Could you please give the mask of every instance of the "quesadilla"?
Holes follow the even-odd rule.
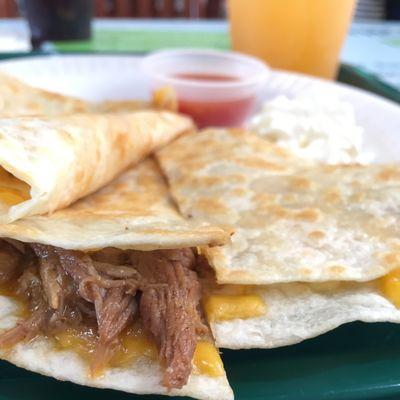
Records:
[[[218,225],[230,225],[235,231],[230,244],[217,248],[204,248],[204,253],[213,268],[219,283],[247,284],[265,284],[289,282],[306,282],[346,280],[361,281],[372,280],[400,267],[400,165],[345,165],[329,166],[309,165],[304,161],[250,133],[236,130],[208,130],[182,137],[158,153],[158,159],[171,187],[172,193],[183,215],[195,221],[205,220]]]
[[[399,296],[391,296],[385,285],[398,290],[394,277],[389,275],[379,280],[364,282],[354,282],[292,283],[254,286],[224,285],[208,292],[204,300],[206,314],[218,347],[234,349],[251,348],[272,348],[290,345],[318,336],[343,324],[355,321],[400,323]],[[203,287],[209,289],[209,285]]]
[[[56,115],[88,112],[91,108],[90,104],[82,100],[72,97],[49,92],[45,90],[30,86],[11,76],[0,72],[0,113],[1,117],[10,117],[26,115]]]
[[[224,244],[229,238],[225,231],[208,225],[188,222],[178,213],[168,195],[168,189],[156,164],[151,158],[136,167],[129,170],[105,188],[65,209],[56,212],[49,216],[32,216],[0,227],[0,280],[1,284],[0,309],[0,357],[22,367],[57,378],[91,386],[111,388],[136,393],[159,393],[173,395],[188,395],[201,399],[229,399],[233,398],[220,357],[201,311],[200,300],[200,282],[195,271],[197,257],[193,247]]]
[[[234,232],[231,242],[218,248],[202,247],[201,251],[205,258],[202,270],[207,270],[207,263],[213,268],[219,285],[213,285],[214,277],[206,279],[204,301],[204,308],[218,346],[236,349],[253,347],[270,348],[297,343],[325,332],[345,323],[357,320],[368,322],[400,322],[400,239],[400,165],[345,165],[331,166],[311,165],[288,152],[250,133],[238,130],[210,130],[183,137],[156,154],[170,185],[171,191],[183,215],[194,221],[206,220],[214,224],[230,226]]]
[[[106,101],[95,103],[88,102],[71,96],[67,96],[47,91],[39,88],[33,87],[11,76],[0,72],[0,117],[32,116],[41,116],[39,115],[53,116],[66,115],[80,113],[108,113],[133,112],[145,109],[160,109],[172,111],[177,111],[178,108],[176,94],[172,88],[163,87],[155,91],[150,101],[140,100]]]
[[[161,111],[140,111],[129,114],[80,114],[58,117],[22,117],[0,120],[0,223],[7,223],[29,215],[51,212],[68,205],[80,198],[95,191],[109,182],[129,166],[139,161],[156,149],[164,145],[177,136],[192,128],[191,120],[173,113]]]

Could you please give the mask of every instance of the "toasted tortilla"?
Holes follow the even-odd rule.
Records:
[[[29,85],[19,80],[12,76],[0,72],[0,118],[23,116],[56,116],[80,113],[94,112],[101,113],[130,112],[153,108],[158,105],[151,102],[138,100],[114,101],[107,101],[96,103],[89,102],[73,97],[51,92],[35,87]]]
[[[282,149],[248,132],[237,130],[221,130],[211,129],[182,137],[159,152],[157,156],[163,170],[169,181],[173,195],[183,215],[194,221],[206,220],[216,225],[229,225],[235,231],[230,244],[217,248],[204,248],[203,252],[214,269],[219,283],[252,284],[256,285],[289,282],[305,282],[347,280],[356,281],[366,281],[374,279],[400,266],[400,165],[350,165],[328,166],[310,165]]]
[[[129,166],[139,161],[156,149],[164,145],[177,136],[192,128],[191,120],[173,113],[161,111],[141,111],[128,114],[81,114],[59,117],[20,117],[0,120],[0,223],[8,223],[27,216],[51,212],[67,206],[78,199],[95,191],[109,182]]]
[[[90,110],[91,106],[89,103],[73,97],[53,93],[28,85],[13,77],[0,72],[0,117],[10,117],[27,115],[55,115],[86,112]]]
[[[89,251],[106,247],[115,247],[123,249],[154,250],[152,249],[191,247],[208,244],[221,244],[228,239],[227,233],[220,229],[206,225],[202,226],[194,226],[180,215],[170,198],[167,186],[155,161],[149,158],[129,170],[103,189],[79,201],[68,208],[56,212],[49,216],[31,216],[13,223],[0,226],[0,238],[18,239],[23,242],[38,242],[69,249]],[[116,368],[108,369],[104,377],[93,379],[88,374],[88,366],[75,352],[58,350],[50,339],[43,338],[19,344],[9,351],[0,351],[0,357],[26,369],[56,378],[90,386],[115,389],[142,394],[146,393],[176,395],[186,395],[202,399],[233,399],[233,394],[225,375],[217,378],[192,374],[187,385],[181,389],[168,392],[160,383],[162,376],[162,370],[157,362],[146,359],[140,359],[127,368]],[[17,303],[8,297],[0,295],[0,330],[12,328],[21,318]]]
[[[400,310],[382,295],[377,281],[359,283],[351,282],[301,283],[276,284],[268,286],[254,286],[247,289],[244,293],[259,295],[264,301],[266,305],[266,314],[259,317],[246,319],[235,319],[210,323],[218,347],[235,349],[252,348],[272,348],[294,344],[330,331],[343,324],[355,321],[374,322],[389,322],[400,323]],[[227,292],[233,295],[241,288],[232,286],[218,290],[223,293]]]
[[[87,251],[109,247],[124,249],[151,250],[166,248],[192,247],[206,244],[218,245],[227,241],[229,237],[228,233],[218,227],[188,222],[180,215],[169,196],[168,188],[158,166],[152,158],[148,158],[137,166],[131,168],[110,184],[99,191],[75,203],[69,207],[47,216],[32,216],[7,224],[0,225],[0,237],[16,239],[25,242],[37,242],[63,248]]]
[[[89,112],[98,113],[110,113],[133,112],[145,109],[160,109],[172,111],[177,111],[177,103],[176,94],[172,88],[165,87],[159,89],[154,92],[151,101],[139,100],[107,101],[95,103],[88,102],[71,96],[67,96],[51,92],[35,87],[29,85],[12,76],[0,72],[0,117],[33,116],[55,116]]]

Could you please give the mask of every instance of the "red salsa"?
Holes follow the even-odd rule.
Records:
[[[254,95],[236,98],[231,100],[213,100],[213,94],[211,88],[209,99],[205,100],[187,99],[179,98],[179,111],[192,117],[200,128],[211,126],[240,126],[251,112],[254,101]],[[182,73],[174,75],[174,77],[187,80],[209,82],[231,82],[240,81],[239,77],[228,75],[205,74],[197,73]]]
[[[178,73],[180,74],[175,74],[172,76],[181,79],[183,79],[199,81],[209,81],[213,82],[217,81],[224,82],[235,82],[240,81],[240,78],[235,76],[227,75],[212,74],[190,73]]]

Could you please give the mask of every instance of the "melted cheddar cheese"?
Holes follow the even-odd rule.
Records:
[[[137,359],[143,357],[147,357],[153,359],[157,359],[157,350],[155,344],[146,337],[141,328],[135,326],[122,335],[121,340],[121,344],[110,361],[110,366],[115,367],[122,367],[128,365]],[[97,335],[92,329],[76,329],[70,328],[62,332],[56,334],[54,338],[56,342],[57,347],[64,350],[72,350],[88,362],[90,362],[96,346],[97,340]]]
[[[12,206],[27,200],[30,198],[30,187],[24,182],[18,179],[4,169],[0,167],[0,202],[4,203],[9,206]]]
[[[389,299],[397,308],[400,308],[400,269],[395,269],[388,274],[380,278],[380,283],[381,289],[385,297]]]
[[[266,313],[266,306],[263,300],[259,295],[248,294],[246,295],[210,295],[204,302],[204,307],[208,321],[212,322],[217,321],[231,320],[236,318],[245,319],[261,316]]]
[[[154,360],[158,360],[158,353],[154,342],[150,340],[139,326],[135,326],[127,331],[121,338],[121,345],[110,360],[109,366],[118,368],[128,366],[138,359],[144,357]],[[54,336],[56,347],[62,350],[70,350],[75,352],[88,363],[92,362],[92,357],[94,353],[97,341],[97,336],[92,329],[77,329],[71,328],[59,333]],[[212,343],[204,341],[198,341],[193,359],[193,373],[198,374],[214,377],[218,377],[224,374],[223,364],[218,351]]]
[[[0,187],[0,202],[4,203],[8,206],[13,206],[22,202],[28,199],[20,191],[16,189]]]
[[[216,377],[224,375],[224,369],[222,361],[218,351],[214,345],[215,344],[205,341],[198,341],[196,347],[193,359],[193,373],[200,375],[206,375],[212,377]]]
[[[69,328],[64,331],[58,333],[54,336],[56,347],[62,350],[71,350],[75,352],[82,358],[89,363],[91,361],[91,357],[94,352],[97,340],[97,335],[90,329],[81,329]]]
[[[139,358],[146,357],[156,361],[157,357],[157,349],[154,342],[148,339],[141,328],[137,327],[128,331],[121,339],[121,343],[122,345],[118,351],[114,355],[110,361],[110,366],[115,367],[122,367],[126,366],[130,364]]]

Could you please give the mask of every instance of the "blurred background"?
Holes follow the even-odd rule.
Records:
[[[93,0],[93,6],[94,16],[104,18],[226,18],[226,4],[225,0]],[[370,20],[400,20],[400,5],[398,0],[359,0],[357,6],[355,15],[355,19]],[[24,15],[25,5],[25,0],[0,0],[0,18],[13,18]],[[83,0],[83,2],[91,2],[89,1]]]
[[[330,79],[335,78],[378,93],[400,102],[400,0],[346,0],[328,1],[337,8],[313,10],[307,8],[314,0],[296,0],[291,2],[274,0],[231,0],[231,4],[221,0],[0,0],[0,59],[38,54],[71,53],[136,53],[141,54],[158,49],[176,47],[231,49],[258,56],[273,67],[292,70]],[[290,60],[293,50],[303,46],[309,63]],[[294,42],[292,36],[296,30],[302,32],[314,30],[313,37],[307,36],[307,42]],[[258,21],[259,25],[251,23],[263,12],[273,17],[273,27],[265,26],[267,19]],[[310,68],[311,62],[315,65],[323,58],[330,59],[331,67]],[[280,51],[279,60],[277,54],[277,43],[286,43]],[[331,47],[331,54],[322,54],[327,46]],[[276,10],[276,4],[282,5],[280,10]],[[336,63],[337,56],[340,64],[338,70]],[[229,4],[233,6],[229,14]],[[291,6],[283,6],[285,2]]]

